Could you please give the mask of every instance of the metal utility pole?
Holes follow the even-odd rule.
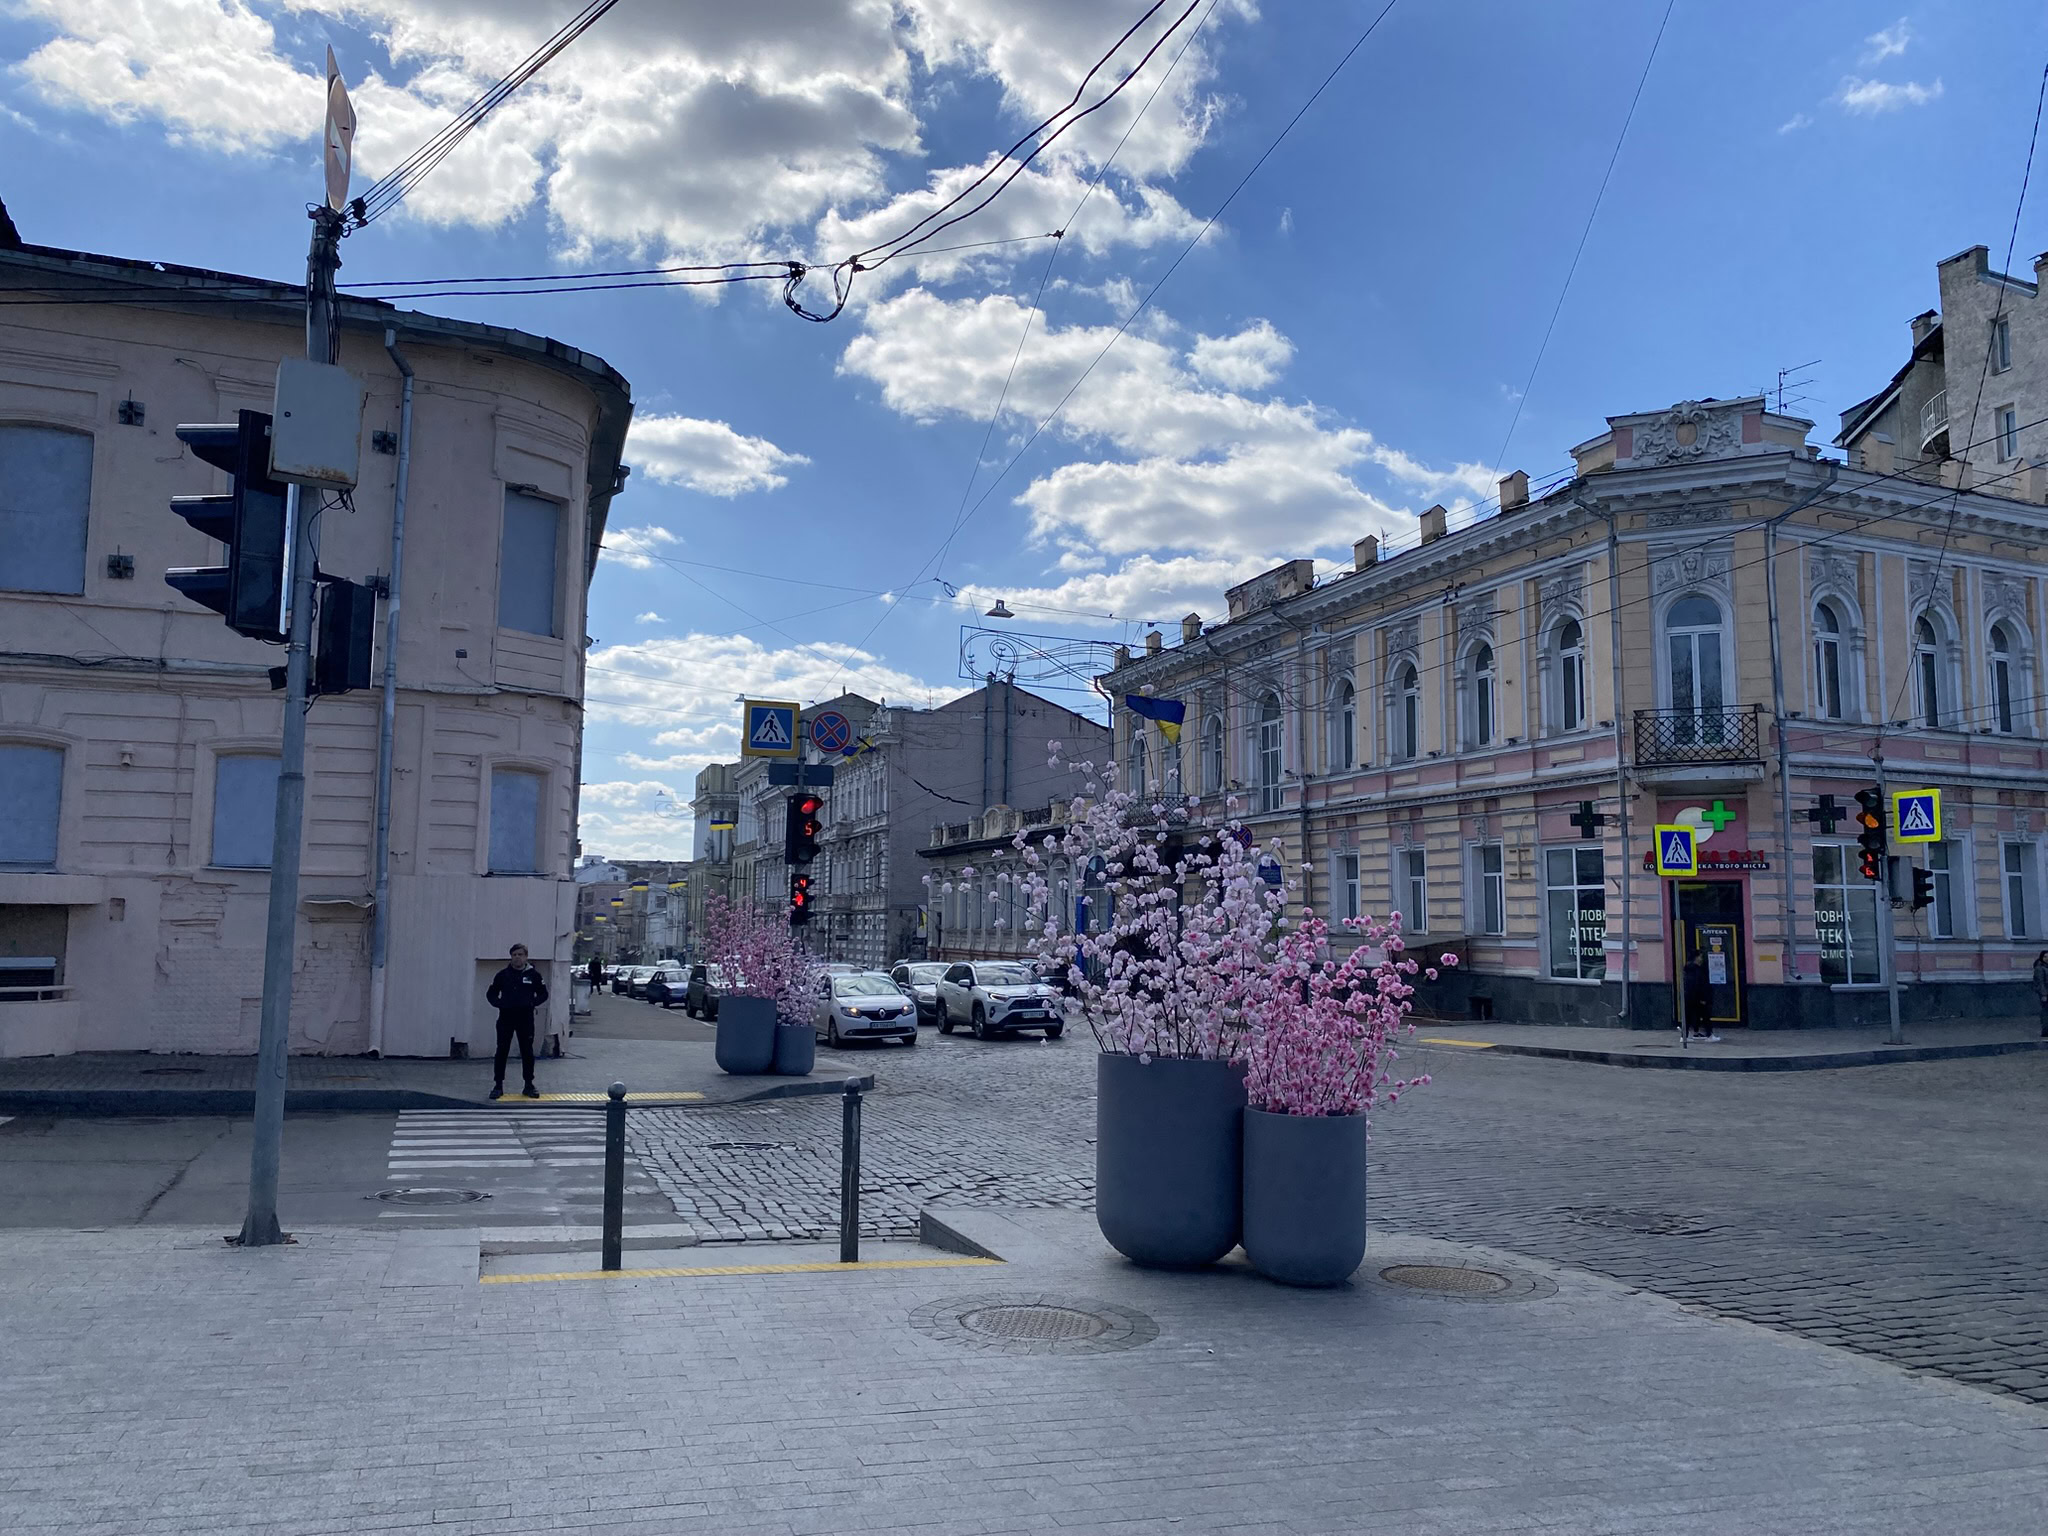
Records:
[[[1879,883],[1878,905],[1881,930],[1880,939],[1888,997],[1889,1043],[1896,1046],[1903,1043],[1895,924],[1891,887],[1889,837],[1881,870],[1884,877]],[[1876,767],[1880,817],[1888,816],[1891,804],[1881,745],[1873,750],[1873,760]]]

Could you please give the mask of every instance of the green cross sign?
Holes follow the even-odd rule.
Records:
[[[1701,813],[1702,819],[1712,824],[1716,833],[1725,832],[1735,818],[1735,813],[1727,809],[1723,801],[1717,798],[1711,808]]]

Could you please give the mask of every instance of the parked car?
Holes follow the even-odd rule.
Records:
[[[814,1021],[817,1034],[835,1048],[856,1040],[899,1039],[911,1047],[917,1044],[916,1002],[882,972],[859,972],[851,974],[828,974],[820,978]]]
[[[844,962],[827,962],[821,967],[825,975],[851,975],[860,973],[860,967]]]
[[[613,965],[608,972],[608,982],[610,991],[615,995],[627,995],[632,972],[635,968],[629,965]]]
[[[728,983],[720,965],[699,963],[690,967],[686,987],[685,1010],[690,1017],[714,1021],[717,1017],[719,996]]]
[[[896,985],[916,1001],[918,1022],[939,1022],[937,988],[948,967],[942,962],[898,962],[889,974]]]
[[[652,965],[640,965],[633,968],[628,987],[628,996],[645,1000],[647,984],[657,968]]]
[[[949,1035],[958,1024],[969,1024],[981,1040],[1024,1029],[1041,1029],[1046,1038],[1058,1038],[1063,1033],[1065,1018],[1058,991],[1037,978],[1029,964],[1016,961],[957,962],[948,968],[938,985],[939,1029]]]
[[[644,995],[647,1001],[668,1009],[685,1000],[688,986],[688,972],[680,966],[661,966],[654,969],[645,986]]]

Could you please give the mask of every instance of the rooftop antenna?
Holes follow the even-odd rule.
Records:
[[[1767,395],[1775,395],[1774,411],[1778,414],[1785,414],[1789,408],[1798,406],[1811,400],[1811,395],[1804,392],[1805,387],[1813,382],[1810,371],[1819,366],[1823,359],[1815,359],[1797,365],[1777,370],[1775,391],[1766,391]]]

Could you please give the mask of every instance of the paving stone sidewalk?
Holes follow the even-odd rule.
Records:
[[[2048,1413],[1739,1323],[1720,1322],[1571,1270],[1543,1273],[1509,1256],[1378,1234],[1374,1266],[1409,1257],[1535,1273],[1555,1291],[1501,1303],[1434,1299],[1366,1280],[1332,1292],[1287,1292],[1236,1268],[1191,1275],[1141,1273],[1106,1252],[1082,1214],[1013,1214],[1028,1238],[1000,1268],[480,1285],[447,1234],[310,1231],[297,1247],[242,1254],[190,1230],[22,1234],[0,1265],[0,1445],[0,1529],[81,1536],[248,1531],[283,1536],[373,1532],[513,1536],[552,1531],[787,1536],[873,1530],[947,1533],[1158,1532],[1801,1536],[2036,1536],[2048,1497]],[[1018,1300],[1047,1301],[1115,1319],[1114,1348],[965,1346],[963,1313]]]
[[[1609,1065],[1686,1070],[1777,1072],[1832,1069],[2009,1054],[2048,1049],[2037,1021],[1959,1021],[1916,1024],[1904,1031],[1904,1044],[1893,1045],[1885,1028],[1794,1030],[1728,1029],[1717,1042],[1695,1040],[1681,1047],[1675,1030],[1638,1030],[1417,1018],[1417,1043],[1428,1049],[1489,1050],[1502,1055],[1524,1055]]]

